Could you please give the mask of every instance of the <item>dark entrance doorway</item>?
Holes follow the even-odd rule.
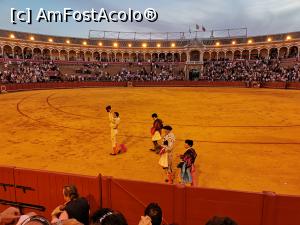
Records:
[[[193,70],[190,70],[189,75],[189,80],[193,81],[194,80],[199,80],[200,74],[199,70],[195,69],[191,69]]]

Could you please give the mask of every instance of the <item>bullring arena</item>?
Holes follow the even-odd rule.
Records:
[[[29,203],[47,216],[58,202],[61,184],[73,181],[90,201],[94,210],[96,206],[116,208],[124,213],[130,224],[138,224],[134,213],[141,214],[146,202],[157,200],[166,209],[165,222],[177,224],[195,224],[206,221],[212,213],[232,216],[243,225],[290,225],[300,216],[295,209],[299,206],[300,184],[299,170],[300,146],[300,71],[299,60],[300,32],[251,37],[179,40],[153,40],[149,42],[142,40],[86,39],[51,36],[0,30],[0,68],[1,74],[0,117],[1,151],[0,164],[1,204]],[[175,179],[172,185],[164,183],[165,175],[158,163],[159,156],[149,150],[152,146],[150,131],[153,122],[151,115],[155,111],[166,125],[171,125],[176,138],[173,163]],[[187,187],[180,185],[177,179],[179,172],[176,166],[179,162],[179,155],[185,151],[183,142],[187,139],[193,139],[198,156],[196,160],[196,187]],[[108,104],[120,113],[121,121],[118,140],[127,146],[128,152],[115,156],[109,155],[111,148],[109,122],[105,108]],[[118,200],[127,198],[132,202],[126,207]],[[197,212],[199,201],[208,206]],[[48,186],[52,186],[54,191],[46,192]],[[47,203],[42,196],[47,196]],[[182,205],[188,206],[183,211]]]
[[[164,173],[158,163],[158,156],[149,151],[151,144],[150,130],[152,112],[158,112],[166,124],[172,125],[177,138],[175,154],[184,154],[183,141],[191,136],[197,143],[195,147],[199,155],[197,162],[199,186],[248,191],[270,190],[286,194],[300,194],[299,165],[298,160],[300,156],[299,149],[300,142],[299,138],[300,126],[299,107],[300,91],[217,88],[157,88],[113,88],[52,90],[21,92],[1,95],[1,136],[4,137],[1,143],[2,155],[0,163],[22,167],[91,175],[102,174],[127,179],[162,182]],[[103,109],[109,103],[120,112],[122,121],[120,132],[120,140],[128,146],[128,152],[115,158],[109,155],[111,146],[107,114]]]

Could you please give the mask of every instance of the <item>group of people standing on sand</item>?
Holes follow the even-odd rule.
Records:
[[[168,125],[164,126],[162,121],[155,112],[152,115],[153,121],[153,125],[151,131],[153,146],[150,150],[160,155],[159,164],[165,170],[166,176],[165,181],[170,184],[174,182],[173,159],[176,138],[173,132],[173,128]],[[184,154],[180,155],[180,162],[176,167],[180,169],[179,178],[179,182],[188,185],[195,186],[196,182],[195,169],[195,165],[194,165],[197,155],[196,151],[193,147],[193,140],[186,139],[184,144],[185,150]]]
[[[176,139],[172,127],[168,125],[164,126],[162,121],[155,112],[152,115],[153,120],[153,124],[151,128],[151,134],[152,138],[153,146],[150,150],[160,155],[159,162],[158,162],[165,172],[166,176],[165,182],[172,184],[174,181],[173,158],[175,143]],[[193,140],[186,139],[184,144],[185,150],[184,154],[179,155],[180,161],[176,167],[180,169],[179,178],[179,182],[183,184],[194,186],[196,185],[195,172],[195,165],[194,165],[197,155],[196,151],[193,147]],[[109,118],[111,133],[112,151],[110,155],[114,156],[118,154],[124,153],[128,150],[124,144],[118,144],[117,141],[118,128],[120,123],[120,116],[118,112],[112,112],[111,106],[107,106],[106,109]]]

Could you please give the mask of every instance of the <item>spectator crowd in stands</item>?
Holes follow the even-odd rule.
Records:
[[[184,80],[185,76],[183,70],[176,70],[175,65],[171,64],[162,64],[151,63],[149,70],[140,63],[137,64],[137,68],[131,63],[126,64],[126,67],[122,68],[119,72],[110,73],[110,66],[108,63],[96,64],[88,64],[77,70],[69,74],[64,74],[60,71],[60,67],[52,61],[43,61],[42,63],[24,62],[20,62],[13,66],[5,63],[0,70],[0,83],[30,83],[54,81],[111,81],[116,82],[139,81],[161,81]],[[261,59],[252,61],[245,60],[227,61],[213,61],[205,62],[203,66],[203,71],[200,73],[199,80],[218,81],[236,81],[259,82],[261,83],[279,81],[284,82],[300,82],[300,64],[297,63],[289,67],[284,67],[278,59]]]
[[[111,76],[108,74],[103,74],[103,73],[98,76],[98,80],[107,81],[107,80],[112,81],[118,82],[127,81],[162,81],[179,80],[183,80],[184,78],[184,72],[180,70],[178,74],[174,73],[172,66],[166,67],[168,66],[164,66],[154,65],[154,70],[151,65],[151,68],[149,73],[145,68],[146,67],[140,67],[140,69],[133,71],[126,68],[123,68],[120,72],[115,75]]]
[[[109,64],[88,64],[71,74],[62,74],[60,67],[50,60],[49,62],[38,63],[20,62],[13,66],[6,64],[4,66],[0,72],[0,83],[34,83],[38,82],[61,81],[110,81],[115,82],[138,81],[159,81],[180,80],[184,80],[184,72],[180,71],[176,73],[171,65],[162,65],[152,64],[149,72],[146,68],[139,64],[136,70],[131,70],[132,64],[115,74],[103,71],[108,68]]]
[[[253,61],[241,60],[239,61],[216,61],[206,62],[204,65],[204,70],[203,74],[200,78],[201,80],[220,81],[256,81],[264,83],[269,82],[279,81],[284,82],[290,81],[291,82],[300,82],[300,64],[296,64],[290,68],[286,68],[282,66],[279,60],[257,60]]]
[[[56,77],[60,75],[59,67],[53,63],[51,62],[38,63],[21,62],[23,63],[18,63],[16,67],[11,67],[11,65],[5,64],[1,70],[0,71],[0,83],[27,83],[46,82],[50,81],[51,76]]]

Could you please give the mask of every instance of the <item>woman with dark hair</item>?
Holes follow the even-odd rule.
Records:
[[[156,203],[151,203],[145,208],[144,212],[144,216],[146,216],[150,217],[152,225],[160,225],[162,224],[163,216],[162,210],[160,206]]]
[[[235,221],[228,217],[221,217],[215,216],[209,220],[206,224],[207,225],[238,225]]]
[[[108,208],[102,208],[104,209],[97,210],[91,217],[91,224],[94,225],[128,225],[128,224],[125,218],[122,213],[118,212]]]
[[[52,213],[52,221],[50,222],[54,223],[60,220],[75,219],[81,223],[85,225],[89,225],[89,209],[90,209],[88,201],[84,198],[79,196],[79,194],[75,185],[68,185],[63,187],[63,194],[65,202],[63,205],[57,207]]]

